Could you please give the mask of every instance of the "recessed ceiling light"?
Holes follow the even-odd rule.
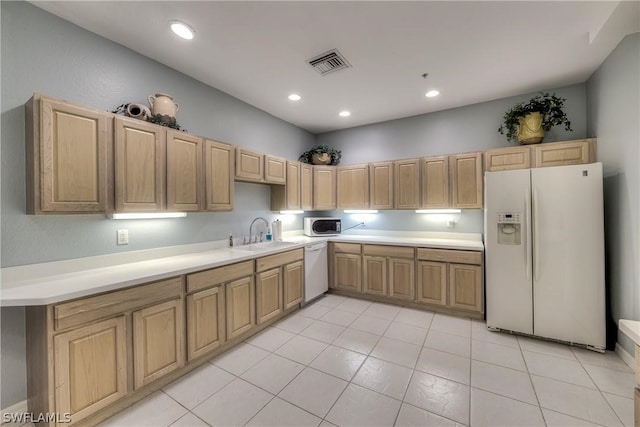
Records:
[[[425,95],[426,97],[430,97],[429,98],[438,96],[441,93],[437,90],[429,90]]]
[[[301,98],[301,96],[297,94],[293,93],[288,96],[288,99],[292,101],[299,101]]]
[[[348,111],[341,111],[339,114],[339,116],[343,117],[347,117],[351,115],[352,114]]]
[[[187,25],[179,21],[171,21],[170,26],[171,29],[175,34],[184,39],[190,40],[193,39],[195,31]]]

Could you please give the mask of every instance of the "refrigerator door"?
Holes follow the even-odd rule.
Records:
[[[601,348],[605,348],[605,308],[602,167],[601,163],[582,165],[554,167],[532,169],[533,247],[534,335]]]
[[[485,172],[485,257],[486,279],[486,312],[487,326],[529,334],[533,334],[533,320],[532,281],[530,215],[530,170],[521,170],[490,172]],[[513,218],[513,227],[507,222]],[[519,222],[519,231],[514,226]],[[499,225],[501,217],[503,224]]]

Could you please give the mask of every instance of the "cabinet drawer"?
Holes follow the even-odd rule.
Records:
[[[61,330],[66,328],[85,324],[103,318],[128,311],[146,305],[181,295],[183,282],[181,277],[174,278],[150,284],[138,286],[123,290],[55,305],[53,310],[55,330]]]
[[[217,285],[253,274],[253,262],[252,260],[212,269],[187,275],[187,293],[193,292],[212,286]]]
[[[361,252],[361,246],[360,244],[348,243],[341,243],[337,242],[339,243],[333,243],[334,251],[335,252],[345,253],[360,254]]]
[[[407,258],[414,259],[414,247],[385,246],[387,245],[362,245],[362,250],[364,255],[385,256],[397,258]]]
[[[425,260],[445,262],[452,262],[456,263],[480,265],[482,264],[482,252],[474,251],[452,250],[417,248],[417,258],[421,260]]]
[[[256,272],[260,272],[263,271],[303,259],[303,249],[295,249],[297,250],[290,251],[269,256],[261,257],[256,260]]]

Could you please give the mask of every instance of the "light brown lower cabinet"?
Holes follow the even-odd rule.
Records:
[[[125,321],[125,315],[116,317],[60,334],[54,337],[55,412],[73,415],[73,421],[80,420],[126,395],[127,391],[127,364],[126,360],[127,348]]]
[[[201,291],[187,296],[187,358],[189,361],[220,347],[225,341],[226,332],[225,327],[225,289],[224,285],[219,285],[212,288]]]
[[[259,258],[256,261],[256,297],[257,323],[261,324],[274,318],[302,301],[304,293],[303,249],[295,250]]]
[[[384,296],[387,295],[387,262],[386,258],[378,256],[373,256],[365,255],[363,258],[363,292],[367,294],[371,294]]]
[[[383,245],[362,245],[363,259],[363,293],[371,294],[399,299],[413,300],[415,293],[415,248]]]
[[[362,282],[361,278],[362,262],[362,256],[360,255],[343,253],[335,253],[333,259],[334,268],[333,281],[333,287],[344,290],[356,292],[362,292]]]
[[[416,301],[421,303],[448,308],[453,310],[478,314],[484,314],[483,252],[475,251],[448,250],[419,248],[417,252],[418,272]]]
[[[249,276],[226,284],[226,315],[227,339],[231,339],[251,330],[256,324],[255,288],[253,276]]]
[[[415,294],[415,261],[412,259],[390,258],[388,260],[389,272],[389,296],[393,298],[397,298],[409,300],[414,300]]]
[[[175,299],[133,312],[133,349],[134,371],[134,388],[139,388],[183,366],[185,362],[184,349],[184,326],[183,303],[182,299]]]

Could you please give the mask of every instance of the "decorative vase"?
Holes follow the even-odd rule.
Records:
[[[312,156],[312,164],[317,165],[327,165],[331,163],[331,156],[327,153],[314,153]]]
[[[169,94],[158,93],[154,96],[149,96],[148,99],[153,115],[158,115],[167,116],[171,118],[175,118],[176,114],[179,109],[179,105],[173,101],[173,98]]]
[[[539,112],[533,112],[519,118],[518,140],[520,144],[535,144],[543,142],[545,130],[542,127],[542,123],[544,119],[544,115]]]
[[[127,106],[126,111],[126,115],[130,117],[142,120],[147,120],[151,116],[151,112],[149,108],[143,105],[131,103]]]

